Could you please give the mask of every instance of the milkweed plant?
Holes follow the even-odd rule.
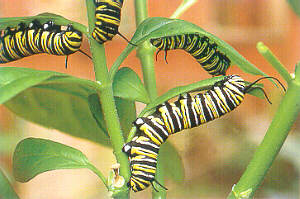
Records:
[[[170,18],[154,17],[148,17],[147,0],[135,0],[135,13],[137,27],[127,46],[118,57],[111,67],[107,67],[105,52],[105,44],[100,44],[92,37],[92,31],[95,27],[96,18],[94,1],[86,0],[88,26],[75,22],[58,15],[50,13],[44,13],[36,16],[0,18],[0,30],[16,27],[21,23],[28,25],[33,21],[37,21],[42,24],[52,21],[59,26],[66,26],[70,25],[88,39],[94,68],[95,80],[82,79],[63,73],[16,67],[0,67],[0,102],[15,114],[27,120],[47,127],[52,128],[76,137],[83,138],[104,146],[111,147],[117,163],[113,165],[109,175],[105,176],[99,169],[95,167],[81,151],[72,147],[46,139],[36,138],[27,138],[20,141],[15,149],[13,157],[13,175],[17,181],[25,183],[44,172],[60,169],[72,169],[85,168],[90,170],[97,175],[102,182],[111,198],[128,198],[134,194],[127,185],[130,180],[131,174],[130,164],[127,154],[122,151],[124,144],[132,140],[138,130],[131,124],[136,118],[148,115],[159,105],[172,98],[188,92],[206,90],[210,88],[224,76],[216,76],[191,84],[173,88],[159,97],[157,93],[157,86],[155,77],[154,58],[155,47],[150,44],[150,39],[176,35],[195,34],[208,39],[217,45],[218,51],[227,56],[230,61],[244,72],[253,75],[268,76],[247,60],[228,44],[216,36],[189,22],[177,18],[196,2],[196,0],[183,0],[182,3]],[[274,67],[288,89],[283,94],[280,104],[264,137],[238,182],[232,182],[232,189],[228,191],[228,199],[241,199],[252,198],[259,187],[286,139],[288,134],[298,115],[300,108],[300,63],[295,64],[295,71],[289,72],[262,42],[257,42],[258,52]],[[162,185],[152,187],[152,198],[167,198],[165,178],[182,178],[183,164],[177,151],[169,142],[163,144],[159,154],[155,180]],[[19,197],[2,171],[0,171],[0,197],[6,199],[19,199]],[[143,75],[143,81],[132,69],[125,67],[120,68],[121,64],[134,49],[140,61]],[[299,1],[287,1],[298,15],[300,12],[300,6]],[[147,106],[137,116],[135,102],[141,102]],[[253,89],[252,95],[263,98],[265,97],[260,89]],[[100,25],[96,23],[97,31],[105,30]],[[3,44],[0,49],[3,57],[4,48]],[[261,89],[262,84],[254,86]],[[279,85],[274,80],[270,79],[274,84]]]

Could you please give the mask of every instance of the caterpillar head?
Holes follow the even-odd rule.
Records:
[[[179,100],[184,99],[191,99],[192,98],[190,94],[188,93],[182,93],[184,94],[180,94],[179,99]]]
[[[269,76],[264,76],[266,77],[262,77],[251,83],[244,88],[244,93],[248,93],[249,92],[253,89],[256,89],[252,87],[254,86],[252,85],[254,85],[261,80],[266,79],[272,79],[278,82],[279,84],[282,88],[284,92],[286,92],[286,88],[284,86],[277,78]],[[263,88],[259,87],[257,87],[257,89],[261,89],[263,91],[264,95],[269,103],[272,104]]]
[[[129,155],[131,152],[132,144],[133,143],[129,142],[125,144],[124,145],[122,149],[122,153],[123,152]]]
[[[236,75],[228,75],[230,76],[226,76],[228,77],[227,80],[227,84],[229,84],[233,85],[241,91],[244,92],[245,90],[245,82],[240,76]],[[224,83],[225,85],[226,83],[226,82]]]
[[[154,46],[158,48],[160,48],[163,42],[163,38],[153,38],[155,39],[150,39],[150,43]]]
[[[29,27],[28,25],[29,29],[35,29],[42,28],[42,27],[41,23],[37,20],[33,20],[29,25]]]
[[[125,144],[124,145],[122,149],[122,153],[123,152],[129,155],[131,154],[131,150],[134,143],[138,138],[138,136],[136,136],[132,139],[133,140]]]

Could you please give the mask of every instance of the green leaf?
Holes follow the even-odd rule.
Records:
[[[91,112],[93,117],[97,123],[98,127],[107,135],[105,136],[109,136],[107,131],[106,130],[106,125],[104,119],[104,118],[101,107],[100,100],[97,94],[92,94],[88,96],[88,103],[90,111]]]
[[[257,97],[261,99],[265,99],[265,96],[262,90],[260,89],[254,88],[250,90],[247,94],[249,94]]]
[[[300,1],[298,0],[287,0],[287,1],[297,15],[300,17]]]
[[[165,176],[173,180],[174,182],[179,183],[183,182],[184,178],[184,169],[182,160],[177,150],[176,149],[171,143],[167,142],[162,145],[161,146],[159,153],[159,156],[162,158],[159,158],[159,163],[163,165],[162,166]]]
[[[162,95],[157,98],[152,102],[147,105],[142,111],[139,115],[139,117],[145,116],[147,114],[151,113],[152,110],[157,106],[172,98],[179,96],[181,94],[193,91],[197,91],[206,90],[212,87],[216,82],[220,81],[225,77],[221,76],[217,76],[219,77],[211,77],[213,78],[203,80],[198,82],[183,86],[176,87],[171,89]]]
[[[1,102],[14,113],[23,118],[46,127],[53,128],[77,137],[83,138],[105,145],[110,145],[110,141],[106,131],[102,128],[99,127],[89,109],[88,97],[93,94],[97,93],[98,84],[95,82],[70,76],[65,74],[49,71],[40,71],[24,68],[4,67],[0,67],[0,84]],[[46,76],[48,79],[44,80]]]
[[[212,87],[215,83],[224,79],[224,76],[216,76],[218,77],[214,77],[196,82],[188,85],[175,87],[169,90],[165,93],[157,98],[152,102],[147,105],[141,112],[138,116],[139,117],[145,116],[151,114],[157,106],[171,99],[180,95],[181,94],[191,92],[197,92],[205,90],[211,89]],[[261,89],[256,89],[259,88],[263,88],[263,84],[256,83],[258,84],[253,85],[251,91],[250,89],[249,94],[258,97],[262,99],[266,99]],[[245,82],[247,86],[250,82]]]
[[[0,70],[0,91],[1,89],[0,102],[1,104],[5,102],[15,96],[19,93],[25,90],[46,80],[53,76],[63,76],[62,74],[45,72],[43,71],[37,71],[33,73],[31,73],[30,69],[25,69],[21,68],[17,70],[5,67],[1,67]]]
[[[135,44],[139,44],[151,38],[158,38],[168,36],[178,35],[183,34],[192,34],[196,33],[202,36],[207,36],[210,40],[218,45],[218,49],[229,57],[232,62],[238,65],[244,72],[249,73],[255,75],[261,75],[265,76],[267,75],[257,68],[236,51],[235,49],[225,42],[214,35],[204,30],[196,25],[186,21],[178,19],[171,19],[159,17],[152,17],[145,20],[138,26],[136,31],[134,35],[131,40],[131,43]],[[129,44],[128,45],[113,65],[111,71],[111,75],[113,76],[117,69],[123,61],[134,48],[135,47]]]
[[[126,137],[131,128],[132,121],[134,121],[136,117],[136,112],[135,105],[134,101],[125,100],[117,97],[115,97],[116,106],[121,125],[122,130]],[[97,94],[93,94],[88,97],[89,107],[92,114],[99,127],[103,130],[107,136],[109,136],[106,130],[106,125],[104,121],[104,117],[102,111],[100,102],[99,98]]]
[[[3,199],[19,199],[18,195],[16,193],[10,183],[6,176],[4,174],[0,168],[0,198]]]
[[[121,127],[125,138],[127,137],[129,132],[132,127],[132,123],[136,118],[136,111],[135,102],[133,101],[126,100],[119,98],[115,97],[118,114],[118,115],[120,119]]]
[[[139,77],[132,69],[126,67],[122,67],[116,74],[114,78],[113,85],[114,96],[133,101],[138,101],[146,104],[150,102],[150,100],[146,90]]]
[[[255,85],[252,85],[250,90],[248,90],[247,94],[249,94],[253,96],[255,96],[261,99],[266,99],[264,93],[262,89],[264,88],[264,85],[260,83],[256,83]],[[251,84],[251,82],[247,82],[247,81],[245,82],[246,86],[250,84]]]
[[[212,77],[212,78],[193,83],[188,85],[176,87],[171,89],[162,95],[157,98],[152,102],[147,105],[140,113],[137,117],[144,117],[149,115],[152,114],[157,106],[171,99],[172,98],[177,97],[181,94],[191,92],[197,92],[205,90],[211,89],[213,85],[217,82],[222,80],[225,77],[221,76],[217,76],[219,77]],[[263,88],[263,84],[257,83],[256,84],[252,86],[252,87],[247,94],[249,94],[258,97],[262,99],[266,99],[266,98],[261,88]],[[133,126],[130,131],[127,141],[131,141],[134,136],[135,136],[136,130],[137,130],[135,126]],[[246,86],[252,83],[250,82],[245,81]]]
[[[13,172],[15,177],[17,181],[23,182],[27,182],[33,178],[37,175],[42,173],[48,171],[59,169],[68,169],[89,168],[90,163],[87,158],[83,153],[76,149],[50,140],[35,138],[26,138],[17,144],[13,157]]]
[[[86,34],[87,34],[87,28],[83,25],[79,23],[69,20],[59,15],[51,13],[42,13],[40,14],[35,16],[21,17],[16,17],[0,18],[0,30],[3,30],[9,27],[11,28],[15,28],[17,27],[19,23],[25,23],[26,25],[30,24],[33,20],[37,20],[42,24],[47,22],[51,20],[55,22],[55,24],[60,25],[65,25],[72,24],[74,28]]]

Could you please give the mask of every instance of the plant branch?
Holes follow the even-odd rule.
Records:
[[[265,58],[274,68],[274,69],[278,71],[278,72],[287,83],[289,83],[292,79],[289,73],[286,69],[282,64],[271,51],[270,49],[261,42],[258,42],[257,44],[257,48],[260,54],[265,57]]]
[[[299,114],[300,108],[300,67],[296,67],[296,76],[295,80],[290,80],[288,89],[286,93],[281,102],[281,103],[265,136],[259,147],[257,149],[245,172],[244,173],[237,184],[233,188],[232,192],[229,194],[228,199],[241,198],[252,198],[256,190],[263,180],[266,174],[280,150],[292,126],[296,120]]]
[[[157,93],[156,82],[154,64],[153,56],[154,50],[149,41],[146,41],[140,45],[137,49],[137,55],[141,62],[143,74],[144,83],[149,95],[151,101],[152,101],[157,98]],[[148,17],[148,15],[147,0],[135,0],[135,2],[136,22],[137,26]],[[164,184],[164,177],[162,169],[160,165],[158,163],[157,167],[155,179],[161,183],[163,186]],[[158,192],[153,189],[152,192],[152,198],[155,199],[161,199],[166,198],[166,191],[164,190],[159,189],[160,191]]]
[[[124,144],[124,139],[122,133],[114,99],[112,87],[112,81],[108,73],[108,70],[106,64],[105,50],[103,45],[99,45],[94,39],[89,39],[90,47],[93,59],[95,75],[95,79],[99,85],[99,90],[98,94],[101,101],[102,109],[105,121],[108,131],[113,150],[118,163],[120,163],[120,175],[124,177],[128,181],[130,175],[128,158],[125,153],[122,152],[122,148]],[[94,16],[95,7],[94,6],[94,1],[86,0],[87,10],[88,16],[89,28],[90,32],[93,30],[95,21]],[[125,183],[122,188],[112,190],[113,194],[113,198],[115,193],[119,196],[115,197],[115,198],[119,197],[128,198],[128,188]]]
[[[137,55],[141,62],[143,73],[143,77],[145,86],[148,92],[151,101],[155,99],[157,97],[157,93],[156,82],[154,65],[153,54],[154,51],[149,41],[145,41],[144,43],[140,45],[137,49]],[[135,2],[136,22],[137,26],[148,17],[147,4],[147,0],[135,0]]]
[[[107,181],[105,177],[102,173],[102,172],[99,171],[94,165],[90,164],[88,164],[88,168],[92,171],[99,177],[106,187],[108,189],[109,188],[107,182]]]
[[[197,3],[198,0],[183,0],[181,4],[180,5],[170,17],[171,18],[178,18],[187,10],[193,5],[196,3]]]

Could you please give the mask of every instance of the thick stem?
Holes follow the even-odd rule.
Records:
[[[124,177],[127,181],[130,176],[128,157],[122,152],[122,148],[124,144],[124,138],[123,138],[120,124],[115,104],[112,87],[112,81],[108,74],[108,70],[106,64],[105,50],[103,45],[99,45],[95,40],[91,39],[90,41],[90,47],[93,59],[95,75],[95,78],[99,85],[99,90],[98,94],[100,98],[102,107],[103,114],[110,138],[113,150],[118,163],[120,163],[120,175]],[[87,9],[88,15],[89,27],[90,33],[93,29],[95,20],[94,17],[94,4],[92,0],[86,0]],[[113,198],[115,193],[119,196],[118,197],[128,198],[129,191],[125,183],[124,186],[118,190],[112,190]]]
[[[138,47],[137,51],[137,55],[141,62],[143,73],[143,75],[144,83],[150,97],[151,101],[155,99],[157,97],[157,93],[156,82],[154,66],[153,53],[154,51],[151,45],[147,40],[143,44]],[[137,26],[148,17],[147,4],[147,0],[135,0],[135,2],[136,22]]]
[[[141,62],[143,74],[144,83],[149,95],[151,101],[152,101],[157,98],[157,94],[156,81],[153,56],[154,51],[149,41],[145,41],[142,45],[138,47],[137,51],[137,55]],[[135,2],[136,22],[137,26],[144,20],[148,17],[147,4],[147,0],[135,0]],[[164,184],[164,177],[162,169],[160,165],[158,163],[155,179],[161,183],[163,186]],[[153,188],[152,194],[152,198],[155,199],[161,199],[166,198],[166,191],[162,189],[161,188],[159,192],[156,192]]]
[[[265,136],[262,142],[255,153],[245,172],[228,197],[227,199],[242,198],[242,195],[252,197],[264,178],[266,174],[280,150],[293,124],[297,118],[299,114],[300,108],[300,68],[296,72],[296,76],[295,80],[291,80],[287,91],[281,102],[281,103]]]

